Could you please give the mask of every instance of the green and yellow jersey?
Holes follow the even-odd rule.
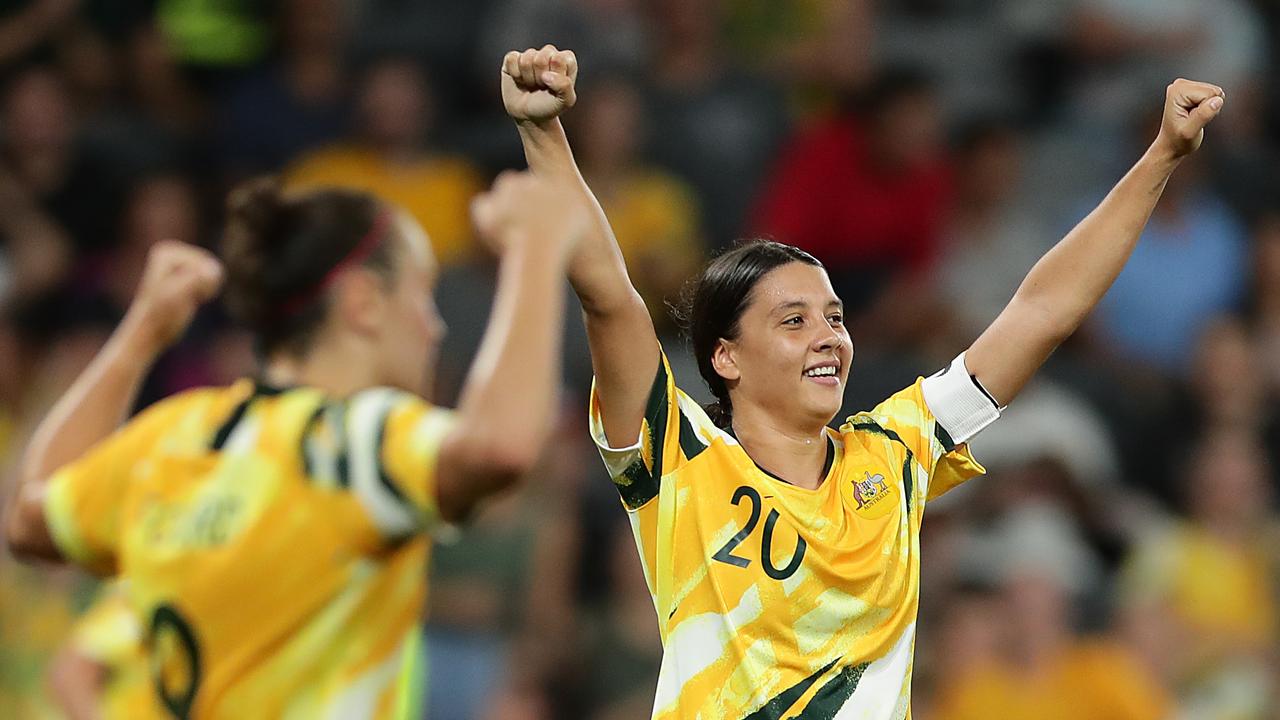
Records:
[[[591,429],[626,507],[657,614],[664,651],[653,715],[661,720],[819,718],[898,719],[908,717],[920,573],[920,527],[926,501],[984,471],[963,445],[956,445],[925,402],[927,380],[921,379],[868,412],[851,416],[839,431],[828,429],[829,466],[823,483],[814,491],[788,484],[759,468],[730,433],[716,427],[697,403],[677,388],[664,356],[648,402],[640,441],[629,448],[609,449],[595,396],[591,406]]]
[[[77,653],[104,667],[106,674],[99,706],[103,720],[124,720],[153,717],[158,714],[157,699],[153,691],[147,658],[143,650],[143,625],[129,604],[127,592],[127,581],[117,580],[105,586],[89,609],[77,622],[72,634],[71,645]]]
[[[93,570],[127,577],[127,603],[141,623],[142,646],[149,659],[156,709],[166,716],[210,718],[285,717],[312,718],[393,717],[408,695],[402,666],[415,641],[424,601],[430,530],[438,527],[435,478],[438,449],[452,422],[450,414],[406,393],[378,387],[337,401],[313,389],[274,390],[243,380],[227,388],[190,391],[158,403],[50,480],[45,516],[63,555]]]

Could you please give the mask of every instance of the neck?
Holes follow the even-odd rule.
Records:
[[[739,442],[756,464],[790,484],[809,489],[816,489],[824,481],[823,473],[828,451],[828,441],[824,425],[801,429],[778,422],[776,418],[758,408],[735,406],[732,428]]]
[[[264,370],[264,380],[271,385],[288,387],[293,386],[315,387],[331,397],[341,398],[349,396],[361,390],[382,384],[372,371],[375,359],[369,349],[350,343],[335,342],[322,345],[318,344],[302,358],[279,352],[267,360]]]

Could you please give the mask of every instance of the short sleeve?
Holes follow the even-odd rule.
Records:
[[[971,478],[986,473],[984,469],[971,454],[967,443],[955,444],[947,430],[940,425],[926,400],[925,379],[919,377],[915,383],[888,398],[871,411],[850,417],[840,431],[872,430],[885,433],[890,440],[901,443],[925,470],[927,481],[927,499],[933,499]]]
[[[118,580],[102,590],[91,607],[78,621],[73,630],[71,643],[82,654],[101,664],[115,666],[139,657],[142,648],[143,634],[140,620],[128,603],[128,599]]]
[[[439,517],[437,495],[438,460],[442,443],[455,424],[452,412],[433,406],[412,394],[386,388],[378,388],[361,392],[349,399],[344,413],[348,475],[351,490],[383,536],[392,540],[403,539],[420,532],[449,533],[449,528]]]
[[[179,396],[152,406],[113,434],[93,447],[83,456],[55,472],[48,482],[44,507],[46,523],[53,539],[62,555],[69,560],[99,574],[114,574],[121,533],[123,509],[132,471],[140,460],[152,452],[165,432],[171,427],[174,411],[181,401]]]
[[[644,506],[658,495],[662,478],[695,457],[707,447],[706,433],[697,430],[707,428],[711,423],[697,404],[677,388],[667,357],[663,354],[649,394],[639,436],[633,444],[619,448],[611,447],[604,431],[597,394],[593,385],[590,402],[590,431],[609,473],[626,507],[632,511]]]

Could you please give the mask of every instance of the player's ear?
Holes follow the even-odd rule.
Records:
[[[364,268],[356,268],[346,272],[336,285],[333,298],[336,319],[344,326],[361,335],[369,336],[374,335],[384,326],[390,303],[383,279],[371,270]]]
[[[736,362],[735,355],[736,346],[733,342],[723,339],[719,339],[712,354],[712,365],[718,375],[728,381],[734,381],[740,379],[740,371]]]

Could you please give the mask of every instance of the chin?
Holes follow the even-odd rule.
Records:
[[[809,403],[805,409],[807,414],[816,422],[820,422],[824,425],[829,425],[831,422],[839,413],[843,404],[843,392],[833,400],[827,400],[817,401]]]

